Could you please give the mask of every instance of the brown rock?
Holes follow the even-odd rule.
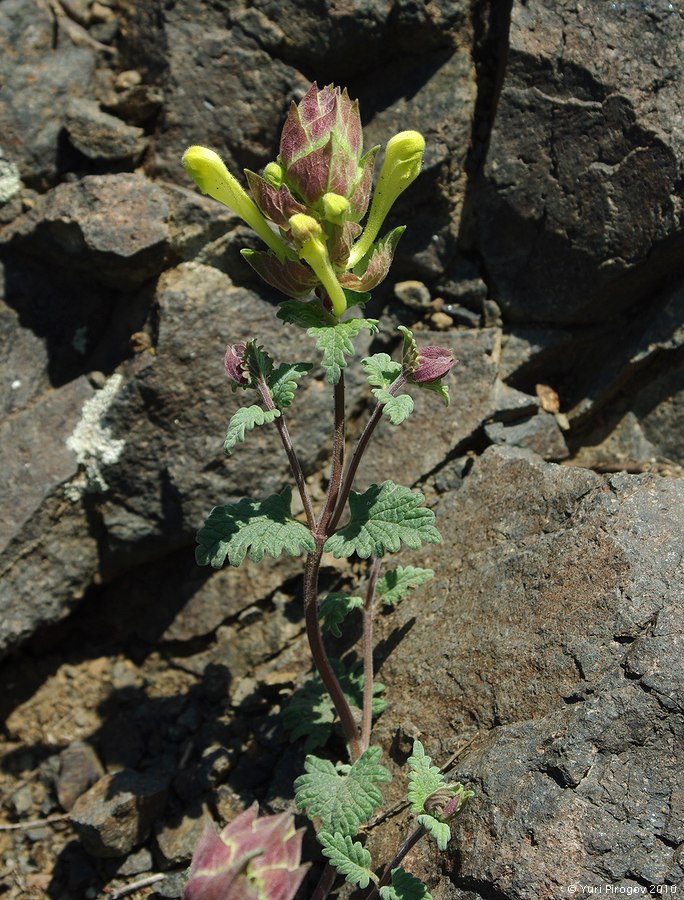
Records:
[[[56,786],[56,791],[59,802],[64,810],[69,811],[73,808],[75,801],[105,774],[103,767],[93,748],[87,743],[79,741],[73,743],[60,754],[60,768]]]

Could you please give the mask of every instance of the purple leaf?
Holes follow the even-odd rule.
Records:
[[[279,188],[275,188],[261,176],[249,170],[245,171],[250,190],[258,207],[264,215],[286,231],[289,227],[289,218],[297,213],[304,213],[308,210],[295,199],[287,186],[283,185]]]
[[[241,250],[242,255],[258,275],[271,286],[296,299],[301,299],[309,295],[313,289],[318,283],[318,279],[308,266],[296,260],[286,260],[282,263],[274,256],[268,252],[249,250]]]

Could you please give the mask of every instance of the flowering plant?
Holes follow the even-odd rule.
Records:
[[[252,199],[213,151],[196,145],[184,153],[184,166],[203,192],[227,205],[252,227],[268,249],[243,249],[243,257],[266,282],[290,298],[281,302],[276,315],[285,323],[305,330],[315,340],[327,381],[333,386],[334,422],[328,490],[322,509],[317,515],[285,420],[299,382],[313,367],[310,362],[275,363],[256,339],[227,346],[223,363],[232,388],[250,393],[256,401],[238,410],[229,422],[223,449],[229,456],[252,428],[273,423],[278,430],[302,502],[305,522],[291,515],[291,488],[261,500],[245,498],[236,504],[214,507],[198,534],[197,562],[217,568],[270,556],[306,554],[303,613],[316,676],[294,695],[283,716],[294,740],[304,738],[307,751],[325,746],[336,714],[346,739],[350,762],[338,763],[310,754],[295,785],[295,805],[316,823],[321,852],[329,861],[312,896],[317,900],[327,896],[336,874],[386,900],[429,899],[428,889],[399,866],[415,842],[428,832],[443,850],[451,835],[449,822],[471,793],[457,783],[449,785],[416,740],[409,762],[409,800],[419,825],[381,875],[376,874],[369,851],[355,837],[383,799],[377,785],[392,778],[380,761],[381,749],[370,745],[373,717],[383,710],[382,686],[373,681],[373,617],[377,602],[393,607],[408,592],[433,577],[432,570],[406,566],[379,573],[384,554],[442,540],[421,493],[385,480],[358,494],[352,488],[359,463],[383,414],[396,427],[413,412],[413,399],[404,389],[409,385],[433,391],[448,403],[448,392],[443,380],[455,363],[450,349],[432,346],[419,348],[410,330],[401,326],[401,361],[379,352],[362,360],[376,404],[346,466],[344,370],[354,349],[352,341],[362,331],[377,332],[377,319],[346,315],[349,308],[365,306],[371,291],[387,276],[403,226],[378,237],[393,202],[420,174],[425,141],[417,131],[404,131],[389,140],[373,193],[371,189],[378,147],[364,152],[358,103],[332,84],[321,89],[314,83],[299,104],[292,103],[282,131],[279,156],[260,173],[245,171]],[[253,810],[243,813],[220,834],[207,830],[197,848],[186,893],[187,900],[240,896],[266,900],[291,900],[305,874],[299,863],[300,838],[288,816],[260,819]],[[358,557],[371,560],[365,599],[335,592],[319,599],[319,571],[324,551],[337,558]],[[345,672],[340,662],[329,658],[322,635],[327,630],[338,636],[356,608],[363,616],[362,671]]]

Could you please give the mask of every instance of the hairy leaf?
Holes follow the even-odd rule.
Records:
[[[424,747],[420,741],[414,740],[412,755],[408,758],[409,776],[408,799],[411,804],[411,812],[416,813],[425,813],[425,800],[438,789],[445,784],[445,779],[437,767],[432,766],[432,759],[425,754]]]
[[[310,819],[320,818],[323,831],[353,836],[357,833],[360,824],[368,820],[374,811],[382,802],[382,795],[374,784],[391,780],[391,773],[378,762],[382,751],[377,747],[371,747],[363,753],[359,759],[351,765],[339,765],[335,767],[331,761],[308,755],[305,762],[306,774],[298,777],[295,782],[295,801],[298,808],[304,811]]]
[[[322,831],[317,834],[317,839],[323,847],[323,854],[338,873],[344,876],[346,881],[361,888],[366,888],[371,880],[378,880],[370,868],[371,862],[371,854],[358,842],[354,842],[351,836],[336,832],[332,834],[328,832]]]
[[[394,361],[387,353],[377,353],[372,356],[362,359],[360,364],[364,367],[370,385],[374,387],[387,389],[396,379],[401,374],[402,368],[401,364]]]
[[[293,693],[282,714],[284,724],[290,734],[290,740],[294,741],[301,737],[305,738],[304,749],[309,752],[325,745],[329,739],[336,714],[333,703],[317,672],[313,677],[307,680],[304,685]],[[362,663],[358,663],[347,673],[339,660],[331,659],[331,665],[337,677],[346,699],[352,707],[362,708],[364,676]],[[385,708],[386,702],[376,695],[383,692],[385,688],[384,684],[375,681],[373,688],[372,712],[374,716],[379,715]]]
[[[239,409],[231,418],[228,427],[226,438],[224,442],[224,450],[226,454],[230,455],[236,444],[244,441],[246,431],[251,430],[256,426],[270,423],[281,414],[279,410],[265,410],[255,405]]]
[[[320,300],[316,298],[309,301],[289,300],[279,304],[276,314],[279,319],[288,324],[292,324],[305,329],[316,326],[323,326],[334,321],[333,317],[323,308]]]
[[[354,353],[352,339],[358,335],[361,330],[366,329],[373,333],[377,332],[378,320],[373,319],[355,318],[332,325],[312,327],[307,330],[307,334],[317,340],[316,347],[323,355],[321,363],[326,372],[327,381],[331,384],[337,384],[340,378],[342,369],[347,365],[346,356]]]
[[[400,424],[410,415],[414,408],[414,402],[411,396],[407,394],[394,395],[383,389],[375,388],[372,392],[377,398],[378,402],[382,404],[382,413],[388,417],[392,425],[396,425]]]
[[[239,566],[247,554],[253,562],[259,562],[265,554],[276,557],[285,552],[296,557],[305,551],[315,550],[315,542],[308,528],[291,517],[291,489],[288,485],[280,494],[272,495],[262,501],[256,501],[245,498],[235,505],[215,507],[198,533],[197,538],[196,558],[199,565],[211,564],[215,568],[220,568],[227,558],[231,566]]]
[[[283,409],[291,405],[297,385],[297,380],[309,372],[313,366],[308,363],[301,363],[287,364],[283,363],[271,373],[268,384],[273,401],[279,409]]]
[[[393,606],[413,589],[426,582],[434,576],[434,571],[430,569],[410,566],[405,567],[401,566],[387,572],[377,581],[376,594],[382,601],[383,605]]]
[[[327,540],[324,548],[326,552],[331,552],[336,558],[347,557],[354,553],[363,558],[383,555],[385,551],[398,552],[402,542],[411,549],[416,549],[424,543],[439,543],[442,539],[433,524],[435,516],[432,511],[420,505],[424,499],[424,494],[396,484],[387,480],[381,485],[373,484],[363,494],[351,491],[349,501],[351,516],[350,521]]]
[[[323,629],[330,632],[336,637],[341,637],[340,625],[351,611],[363,607],[363,600],[361,597],[351,596],[338,592],[334,592],[327,595],[319,606],[318,614],[323,624]]]
[[[381,900],[433,900],[432,896],[425,885],[416,877],[401,868],[396,868],[392,870],[392,880],[391,885],[380,888],[380,894]]]
[[[417,821],[421,824],[435,841],[440,850],[445,850],[451,838],[451,830],[449,824],[441,821],[428,814],[417,816]]]
[[[274,364],[272,359],[269,355],[263,348],[258,346],[255,340],[249,340],[246,345],[243,364],[247,369],[252,380],[252,384],[261,381],[267,383],[273,370]]]

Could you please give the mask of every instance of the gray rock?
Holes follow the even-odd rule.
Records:
[[[77,799],[104,775],[104,769],[93,748],[85,742],[78,741],[73,743],[60,754],[60,767],[55,788],[60,805],[67,812],[72,809]]]
[[[60,135],[66,119],[66,107],[71,97],[88,97],[92,95],[95,69],[95,55],[91,46],[76,46],[68,39],[55,42],[55,18],[49,7],[34,0],[5,0],[0,11],[0,129],[7,158],[18,167],[22,180],[34,186],[46,186],[54,181],[60,168]]]
[[[34,207],[5,230],[0,243],[9,243],[11,247],[51,261],[62,269],[78,271],[97,284],[115,288],[129,290],[158,275],[163,265],[169,238],[167,222],[169,207],[163,190],[141,175],[122,174],[107,176],[87,176],[77,183],[60,185],[39,200]]]
[[[96,102],[81,98],[74,98],[67,104],[65,127],[71,143],[77,150],[89,159],[108,161],[127,161],[133,165],[139,161],[148,144],[142,128],[127,125],[118,118],[102,111]]]
[[[501,422],[508,422],[516,420],[534,413],[539,409],[539,402],[538,398],[524,393],[511,387],[498,378],[494,386],[492,401],[493,410],[492,419]]]
[[[505,444],[529,450],[550,461],[559,461],[565,459],[570,455],[561,430],[554,416],[540,410],[537,414],[523,421],[516,421],[510,424],[504,421],[495,421],[485,425],[485,432],[491,441],[497,444]]]
[[[129,770],[124,770],[104,777],[77,800],[71,810],[71,820],[85,849],[95,857],[111,857],[124,856],[144,841],[150,830],[152,823],[162,810],[166,801],[166,785],[159,778]]]
[[[399,282],[394,285],[394,295],[403,305],[415,310],[424,311],[430,307],[431,299],[431,295],[429,290],[426,285],[419,281],[413,280]]]
[[[513,2],[506,72],[490,139],[482,189],[475,198],[484,258],[494,295],[507,317],[522,322],[587,323],[608,318],[616,308],[649,305],[651,292],[675,271],[681,272],[682,229],[676,211],[682,199],[678,176],[684,156],[684,132],[681,127],[676,86],[682,79],[682,59],[679,47],[682,26],[680,10],[665,2],[649,5],[621,4],[581,7],[571,1],[531,4]],[[620,65],[609,49],[620,47]]]
[[[571,366],[576,359],[577,341],[571,331],[536,327],[522,327],[504,335],[502,342],[502,349],[500,367],[500,375],[503,380],[515,379],[516,382],[534,377],[538,373],[558,365],[559,361],[567,360],[566,365]]]
[[[382,631],[411,626],[410,637],[383,664],[380,675],[391,697],[401,697],[402,716],[415,725],[436,759],[479,729],[476,748],[462,756],[450,776],[475,788],[477,795],[454,825],[456,856],[442,863],[454,897],[465,899],[490,890],[521,900],[532,890],[543,896],[561,896],[567,884],[679,883],[678,847],[681,842],[682,686],[679,619],[684,604],[681,540],[684,529],[684,484],[650,475],[601,477],[589,471],[547,464],[523,451],[496,447],[484,452],[458,492],[447,496],[435,507],[444,544],[423,549],[415,562],[433,567],[438,576],[421,594],[403,601]],[[383,746],[391,741],[392,717],[382,717],[373,736]],[[430,871],[439,865],[428,847],[416,855]],[[573,850],[558,856],[559,845]]]

